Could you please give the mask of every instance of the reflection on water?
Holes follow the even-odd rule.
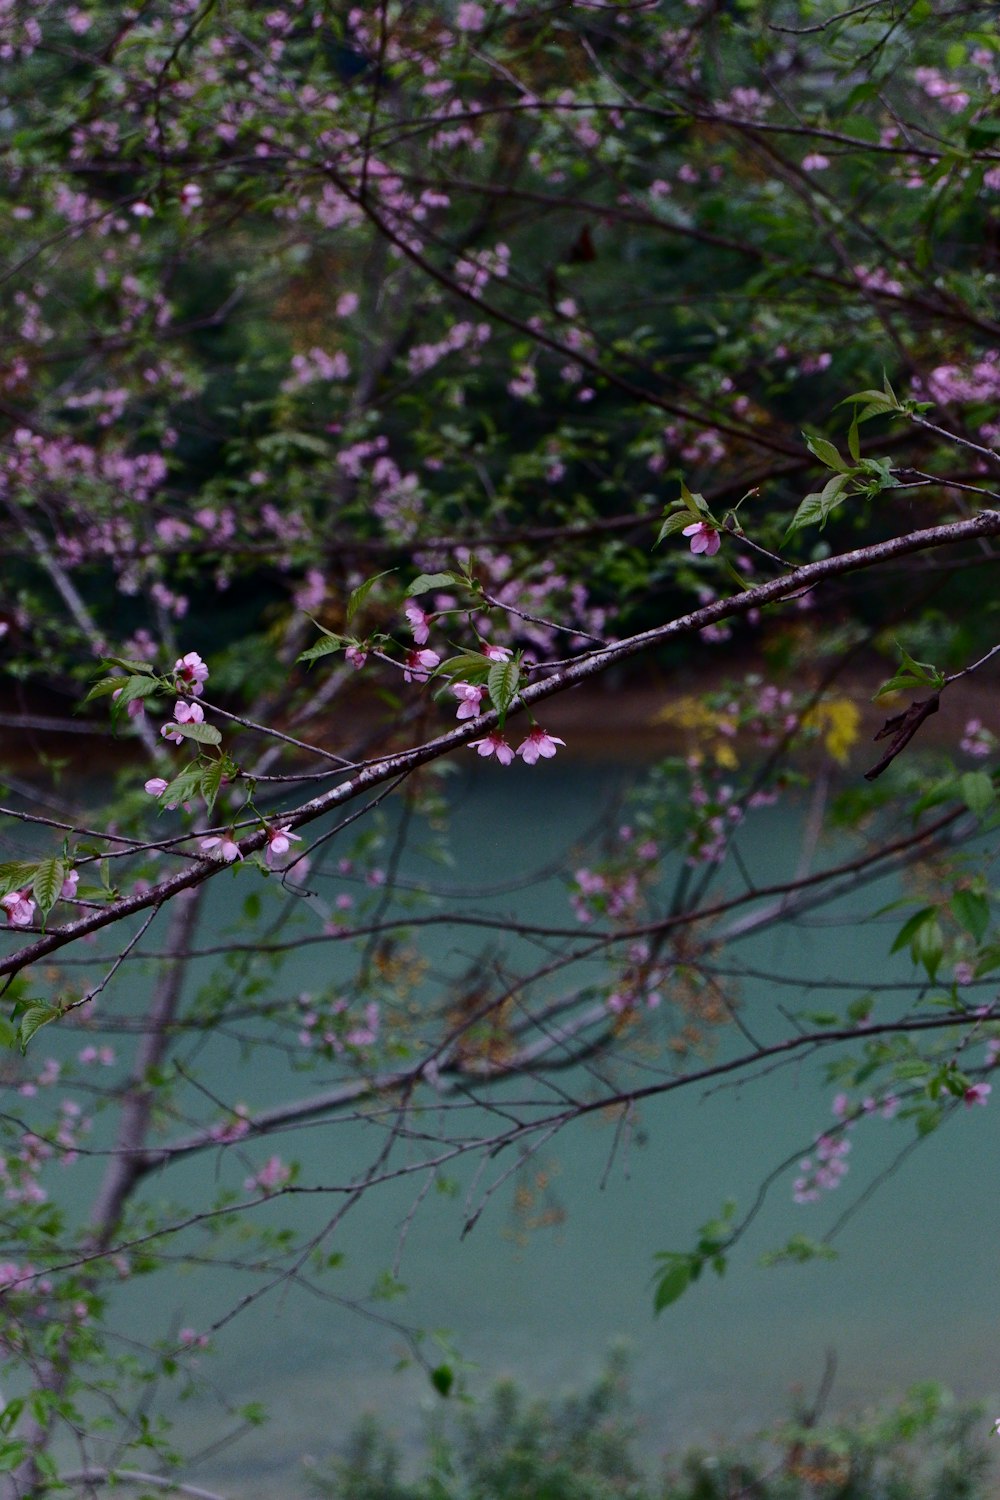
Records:
[[[608,1347],[624,1337],[631,1350],[636,1404],[648,1455],[695,1440],[746,1432],[784,1413],[791,1388],[816,1386],[829,1348],[839,1357],[836,1399],[845,1407],[883,1396],[916,1379],[940,1378],[962,1394],[987,1397],[997,1386],[993,1329],[983,1316],[995,1297],[1000,1241],[995,1175],[996,1109],[958,1115],[885,1181],[874,1200],[844,1226],[836,1262],[764,1270],[759,1255],[797,1232],[821,1236],[859,1183],[889,1166],[913,1127],[865,1120],[854,1133],[851,1175],[824,1204],[795,1206],[788,1174],[775,1185],[722,1280],[706,1277],[655,1321],[651,1311],[651,1257],[658,1248],[691,1248],[697,1226],[731,1196],[745,1209],[766,1169],[802,1151],[831,1118],[822,1063],[813,1059],[757,1082],[653,1100],[644,1105],[630,1149],[611,1160],[613,1133],[606,1122],[585,1119],[550,1142],[522,1183],[546,1225],[524,1235],[510,1191],[496,1197],[468,1238],[461,1238],[463,1172],[457,1170],[458,1197],[428,1196],[410,1226],[400,1274],[410,1291],[401,1301],[370,1305],[374,1314],[446,1332],[470,1365],[473,1390],[505,1374],[542,1393],[582,1387],[596,1376]],[[207,1459],[192,1478],[249,1499],[299,1492],[299,1460],[307,1453],[321,1458],[364,1409],[378,1410],[404,1442],[419,1433],[422,1407],[437,1400],[419,1371],[392,1372],[405,1346],[395,1330],[291,1286],[252,1305],[225,1328],[201,1368],[232,1406],[262,1401],[273,1420],[231,1450]],[[542,769],[536,777],[478,775],[457,783],[456,865],[433,878],[470,889],[500,886],[527,863],[543,867],[588,828],[619,782],[617,772]],[[816,925],[749,938],[732,951],[746,968],[864,982],[887,973],[884,929],[857,927],[846,950],[842,930]],[[379,1189],[346,1218],[333,1241],[346,1260],[328,1287],[345,1298],[363,1296],[390,1259],[415,1191],[404,1182]],[[207,1268],[180,1278],[170,1299],[154,1279],[121,1288],[118,1325],[148,1333],[169,1301],[179,1326],[204,1327],[247,1289],[238,1272]],[[281,1138],[281,1155],[301,1162],[303,1182],[346,1178],[345,1155],[370,1145],[365,1125],[311,1128]],[[797,857],[798,814],[764,811],[743,851],[761,884],[792,871]],[[556,873],[538,890],[493,895],[492,909],[567,923],[566,886]],[[742,981],[743,1014],[758,1033],[768,1034],[779,1003],[794,1008],[804,998],[793,988],[776,995],[766,981]],[[211,1443],[221,1432],[218,1407],[199,1397],[177,1408],[185,1449]],[[334,1209],[325,1197],[275,1204],[275,1219],[319,1226]],[[223,1167],[202,1157],[173,1169],[161,1192],[183,1202],[187,1183]],[[305,985],[329,959],[319,947],[298,953],[282,988]],[[239,1096],[258,1106],[277,1096],[266,1065],[239,1080]],[[432,960],[462,965],[474,959],[474,939],[442,935]],[[884,884],[860,898],[871,910],[893,897]],[[219,1047],[219,1068],[241,1068],[236,1050]],[[810,1004],[845,1003],[819,989]],[[428,867],[416,863],[408,873],[428,879]],[[316,1075],[304,1076],[303,1092],[316,1088]]]

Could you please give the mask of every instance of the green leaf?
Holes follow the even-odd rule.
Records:
[[[37,866],[34,862],[16,861],[0,864],[0,895],[5,895],[32,884]]]
[[[328,633],[326,638],[301,653],[296,659],[297,663],[313,661],[332,653],[342,650],[345,644],[345,638]]]
[[[411,597],[433,590],[438,590],[454,586],[465,586],[467,581],[459,575],[452,572],[439,572],[437,573],[423,573],[413,580],[407,589],[406,596]]]
[[[115,684],[116,689],[121,689],[112,706],[113,711],[117,711],[123,708],[130,702],[137,699],[143,699],[155,696],[160,690],[160,684],[156,678],[144,675],[132,675],[124,679],[118,679]]]
[[[122,686],[122,679],[118,677],[107,677],[94,684],[88,692],[82,701],[85,704],[101,697],[109,695]]]
[[[474,684],[485,682],[493,663],[482,653],[462,653],[440,663],[433,674],[437,676],[445,676],[457,680],[467,681]]]
[[[31,1004],[25,1009],[20,1018],[19,1033],[19,1041],[22,1054],[26,1049],[31,1039],[41,1028],[59,1017],[60,1011],[52,1007],[42,1004]]]
[[[810,451],[825,466],[843,474],[848,474],[852,472],[851,467],[842,458],[834,444],[823,438],[811,436],[805,432],[806,444]]]
[[[395,569],[389,569],[381,572],[364,581],[353,590],[349,597],[346,612],[346,623],[350,624],[354,616],[361,607],[371,590],[379,580],[395,572]]]
[[[838,1252],[826,1243],[814,1240],[802,1234],[794,1234],[782,1247],[765,1253],[761,1258],[761,1265],[767,1267],[785,1264],[803,1264],[815,1259],[832,1260],[837,1258]]]
[[[857,411],[855,411],[850,427],[848,435],[848,445],[849,451],[852,457],[856,462],[860,461],[861,455],[859,434],[858,430],[859,422],[859,417]]]
[[[685,508],[680,508],[667,515],[664,519],[656,539],[657,544],[670,535],[681,530],[692,523],[691,512]]]
[[[984,771],[970,771],[962,775],[959,780],[959,792],[966,805],[976,816],[981,817],[989,810],[995,801],[996,793],[991,777]]]
[[[33,896],[43,916],[49,912],[58,900],[66,873],[66,866],[63,860],[58,858],[50,858],[43,861],[37,866],[33,881]]]
[[[925,906],[911,916],[904,924],[897,935],[890,949],[890,953],[895,953],[907,946],[911,946],[916,935],[923,923],[936,918],[937,912],[936,906]]]
[[[897,642],[901,660],[894,676],[880,687],[874,696],[874,700],[892,693],[926,687],[938,692],[944,685],[945,677],[933,664],[919,662],[912,658]]]
[[[663,1269],[657,1274],[654,1296],[654,1313],[658,1314],[681,1297],[692,1282],[692,1259],[690,1254],[675,1252],[661,1252],[657,1257],[663,1264]]]
[[[200,791],[210,815],[213,811],[218,794],[224,779],[230,777],[235,768],[227,757],[220,757],[211,763],[201,776]]]
[[[965,889],[955,891],[950,904],[953,914],[961,926],[972,935],[977,944],[981,942],[989,925],[989,904],[986,898],[980,893]]]
[[[914,961],[922,965],[926,971],[930,980],[934,981],[944,953],[944,938],[941,926],[936,917],[923,923],[914,934],[911,949]]]
[[[846,474],[837,473],[829,480],[822,491],[808,494],[801,502],[785,534],[786,541],[797,531],[809,525],[819,525],[822,529],[833,510],[842,502],[850,476]]]
[[[926,1078],[930,1072],[930,1066],[925,1060],[915,1058],[901,1060],[894,1068],[894,1077],[901,1081],[913,1081]]]
[[[970,149],[975,150],[984,148],[988,149],[1000,144],[1000,120],[994,119],[982,119],[969,125],[966,131],[966,143]]]
[[[520,682],[520,666],[516,660],[491,663],[487,679],[489,695],[499,718],[499,728],[503,728],[506,714],[517,693]]]
[[[191,740],[204,745],[216,746],[221,743],[221,735],[218,729],[211,725],[204,723],[184,723],[169,725],[171,731],[180,734],[183,738]]]
[[[201,763],[196,761],[188,764],[170,781],[158,799],[164,807],[172,807],[189,801],[199,793],[203,773]]]
[[[430,1371],[430,1380],[434,1388],[441,1396],[446,1397],[450,1394],[454,1384],[454,1372],[451,1366],[447,1364],[440,1364]]]
[[[290,430],[285,430],[260,438],[258,445],[262,452],[280,454],[286,449],[291,448],[320,457],[327,457],[330,452],[330,444],[326,441],[308,433]]]
[[[698,521],[710,518],[711,512],[707,502],[700,493],[692,493],[682,479],[680,483],[681,498],[694,519]]]

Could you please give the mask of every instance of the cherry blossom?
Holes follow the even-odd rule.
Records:
[[[811,1158],[805,1158],[799,1164],[802,1175],[796,1179],[793,1188],[793,1198],[796,1203],[803,1204],[817,1201],[822,1191],[830,1191],[837,1187],[848,1170],[846,1158],[850,1151],[850,1141],[843,1136],[838,1139],[831,1135],[823,1134],[818,1137],[815,1143],[815,1165]]]
[[[495,730],[480,740],[470,742],[470,748],[474,748],[481,757],[494,756],[500,764],[506,766],[511,764],[515,753],[500,731]]]
[[[404,682],[426,682],[430,671],[439,665],[441,659],[438,653],[433,650],[425,648],[413,650],[407,653],[404,671]]]
[[[79,882],[79,874],[77,870],[71,869],[66,875],[63,880],[60,892],[61,898],[66,900],[73,899],[76,895]]]
[[[429,628],[434,618],[412,600],[405,605],[404,611],[409,622],[415,642],[420,646],[425,645],[429,637]]]
[[[0,898],[0,904],[3,908],[11,925],[16,926],[26,926],[32,921],[35,909],[35,902],[27,891],[14,891]]]
[[[175,662],[174,669],[178,690],[199,697],[203,691],[203,683],[208,679],[209,670],[198,652],[189,652]]]
[[[151,796],[158,797],[164,792],[169,784],[167,780],[161,777],[151,777],[144,784],[144,789],[147,794]]]
[[[231,834],[220,836],[212,836],[202,839],[199,846],[202,851],[226,862],[232,862],[243,857],[238,844]]]
[[[703,554],[711,556],[719,551],[721,544],[721,539],[717,530],[705,522],[695,522],[683,529],[683,535],[690,538],[690,550],[694,555]]]
[[[204,711],[197,702],[188,702],[184,700],[177,700],[174,709],[173,722],[162,726],[160,733],[165,738],[179,745],[183,743],[184,736],[176,731],[176,726],[182,724],[199,724],[204,722]]]
[[[345,648],[345,658],[356,671],[361,669],[364,665],[367,659],[367,653],[363,647],[357,644],[352,643]]]
[[[484,643],[482,648],[484,654],[490,661],[497,662],[505,662],[510,660],[512,656],[512,652],[510,648],[492,644]]]
[[[277,859],[289,851],[291,842],[296,841],[301,841],[301,836],[292,833],[287,826],[277,826],[269,832],[265,856],[268,865],[273,865]]]
[[[992,1090],[992,1085],[988,1083],[978,1083],[968,1086],[963,1095],[963,1102],[968,1109],[978,1104],[985,1107]]]
[[[565,746],[565,741],[558,737],[549,735],[539,725],[533,725],[527,736],[518,747],[515,753],[522,758],[525,764],[534,765],[540,758],[552,758],[557,752],[557,746]]]
[[[485,687],[481,685],[475,685],[463,682],[456,682],[451,684],[451,691],[459,701],[456,717],[460,720],[470,719],[479,715],[482,699],[485,693]]]
[[[260,1190],[267,1194],[276,1192],[288,1182],[291,1176],[291,1168],[277,1155],[272,1155],[260,1170],[255,1174],[246,1178],[243,1187],[248,1191]]]

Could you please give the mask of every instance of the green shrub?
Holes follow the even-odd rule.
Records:
[[[626,1362],[616,1353],[595,1385],[581,1396],[531,1400],[511,1380],[498,1383],[483,1403],[440,1411],[430,1425],[416,1477],[404,1480],[401,1451],[374,1415],[363,1419],[341,1452],[309,1475],[314,1495],[328,1500],[985,1500],[991,1493],[991,1460],[984,1443],[986,1424],[981,1409],[956,1405],[938,1385],[914,1387],[895,1407],[864,1416],[821,1424],[805,1413],[756,1438],[717,1452],[690,1451],[656,1480],[648,1479],[634,1453],[637,1430],[630,1409]]]

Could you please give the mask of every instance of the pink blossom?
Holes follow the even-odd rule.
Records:
[[[462,682],[451,683],[451,690],[459,701],[459,705],[456,717],[460,720],[470,719],[479,715],[481,702],[485,692],[485,687]]]
[[[515,753],[499,730],[494,730],[484,738],[470,743],[470,748],[475,748],[481,757],[495,756],[499,763],[505,766],[511,764]]]
[[[438,653],[430,649],[425,648],[413,650],[407,653],[404,671],[404,681],[424,682],[428,681],[428,673],[439,665],[441,659]]]
[[[126,710],[128,717],[134,719],[143,715],[145,711],[145,705],[142,699],[134,698],[129,701],[126,706]],[[113,702],[117,702],[121,695],[123,689],[119,688],[114,691],[111,696]]]
[[[379,1020],[379,1006],[377,1002],[369,1002],[365,1008],[365,1024],[352,1028],[346,1035],[346,1040],[351,1046],[361,1047],[374,1045],[378,1038]]]
[[[473,0],[464,0],[458,6],[456,14],[456,25],[460,30],[469,31],[478,31],[483,29],[486,21],[486,13],[484,7]]]
[[[985,1106],[992,1089],[992,1085],[988,1083],[976,1083],[968,1087],[963,1094],[963,1102],[968,1109],[977,1104]]]
[[[405,606],[405,613],[410,625],[415,642],[419,645],[424,645],[429,637],[429,628],[434,616],[427,613],[414,601],[410,601]]]
[[[690,550],[695,555],[704,553],[709,557],[720,551],[721,539],[717,530],[713,527],[704,522],[695,522],[683,529],[683,535],[690,538]]]
[[[247,1191],[259,1189],[266,1194],[273,1193],[285,1185],[291,1177],[291,1168],[282,1162],[279,1156],[273,1155],[256,1174],[245,1179],[244,1186]]]
[[[73,899],[76,895],[79,882],[79,873],[75,869],[71,869],[64,878],[61,888],[60,893],[61,898],[66,900]]]
[[[801,164],[804,171],[809,172],[826,170],[830,164],[829,158],[819,152],[815,152],[806,155],[803,159]]]
[[[565,741],[560,738],[549,735],[537,725],[533,725],[527,736],[518,747],[515,753],[523,758],[524,764],[533,765],[541,758],[552,758],[556,753],[556,746],[565,746]]]
[[[506,647],[490,644],[483,644],[483,654],[490,660],[494,662],[504,662],[510,660],[512,655],[511,649]]]
[[[292,833],[287,826],[280,826],[272,829],[269,833],[265,857],[268,865],[273,865],[276,859],[288,852],[292,841],[301,841],[301,836]]]
[[[195,696],[201,696],[203,689],[202,684],[208,679],[209,670],[198,652],[189,652],[175,662],[174,670],[179,690]]]
[[[183,1348],[196,1348],[203,1349],[208,1346],[209,1340],[207,1334],[200,1334],[190,1327],[180,1328],[178,1335],[178,1341]]]
[[[179,196],[182,210],[187,211],[201,206],[203,201],[202,192],[199,185],[190,182],[184,184],[180,190]]]
[[[173,722],[162,726],[160,733],[165,738],[179,745],[183,743],[184,736],[178,732],[176,726],[183,724],[199,724],[204,722],[204,711],[197,702],[188,702],[184,700],[178,700],[175,704]]]
[[[158,797],[165,791],[169,783],[163,777],[154,777],[147,780],[144,785],[144,789],[147,794],[151,796]]]
[[[352,644],[345,649],[345,657],[355,670],[360,670],[365,664],[367,657],[367,653],[360,645]]]
[[[953,972],[953,979],[955,984],[961,986],[967,986],[973,982],[975,975],[973,965],[966,961],[960,961],[955,964]]]
[[[980,758],[987,756],[997,748],[997,741],[995,736],[989,729],[985,728],[979,718],[972,718],[966,722],[963,736],[960,742],[960,748],[966,753],[975,757]]]
[[[16,926],[26,926],[32,921],[35,909],[35,902],[26,891],[14,891],[0,898],[0,904],[3,908],[11,925]]]
[[[226,862],[232,862],[243,857],[238,844],[231,834],[220,836],[212,836],[205,838],[200,841],[201,850]],[[217,850],[217,854],[212,852]]]

